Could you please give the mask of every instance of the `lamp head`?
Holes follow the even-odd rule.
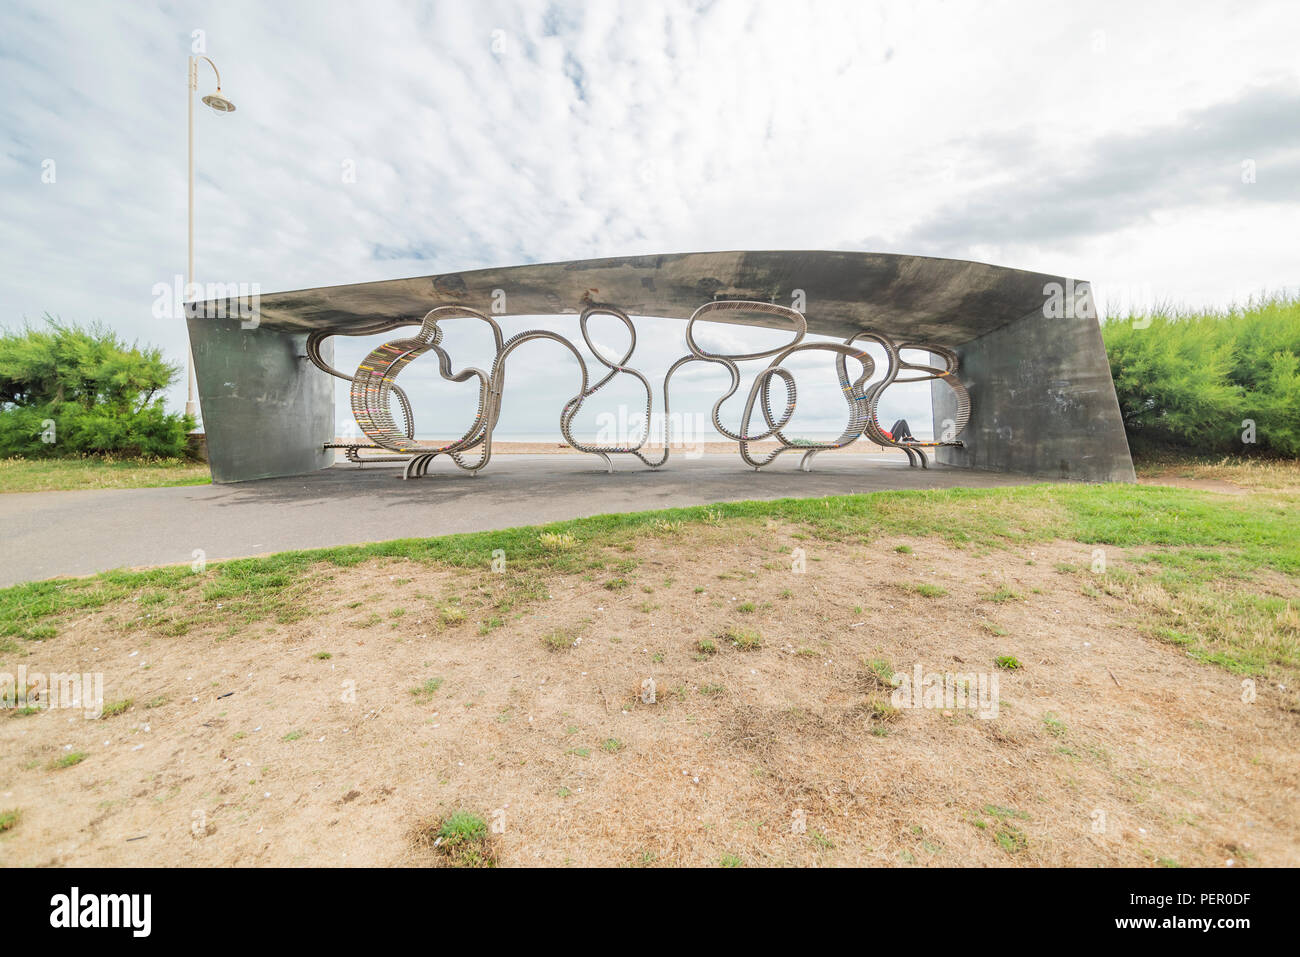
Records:
[[[202,97],[202,102],[217,112],[227,113],[232,112],[236,109],[235,105],[221,93],[220,86],[214,94],[212,94]]]

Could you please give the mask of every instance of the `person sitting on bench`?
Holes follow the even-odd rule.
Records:
[[[905,419],[898,419],[889,430],[881,430],[886,439],[896,442],[912,442],[917,441],[910,431],[910,427]]]

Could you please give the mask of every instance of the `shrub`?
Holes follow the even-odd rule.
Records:
[[[83,328],[64,324],[47,316],[45,326],[0,333],[0,456],[44,457],[109,453],[133,457],[177,458],[187,453],[187,434],[195,424],[191,417],[165,412],[162,393],[180,375],[179,367],[165,362],[160,349],[128,345],[110,330],[98,325]]]
[[[1228,311],[1195,313],[1165,310],[1149,316],[1130,316],[1105,322],[1103,332],[1118,398],[1129,439],[1135,451],[1175,450],[1209,454],[1243,451],[1243,420],[1254,420],[1258,450],[1280,455],[1300,456],[1300,298],[1265,298]]]

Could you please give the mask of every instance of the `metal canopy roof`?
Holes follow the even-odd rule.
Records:
[[[864,329],[879,329],[898,340],[959,345],[1042,309],[1047,282],[1067,283],[1063,278],[968,261],[848,251],[730,251],[621,257],[471,270],[446,274],[267,294],[260,297],[260,329],[290,332],[328,331],[343,335],[366,335],[418,322],[434,306],[457,304],[491,313],[494,290],[504,290],[504,315],[575,314],[591,303],[613,304],[632,315],[686,319],[704,302],[722,299],[749,299],[790,304],[797,289],[804,292],[809,333],[843,337]],[[762,316],[727,315],[728,321],[762,326]]]

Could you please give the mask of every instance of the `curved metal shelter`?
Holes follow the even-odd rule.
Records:
[[[188,320],[214,481],[224,482],[307,473],[333,463],[334,376],[350,381],[356,418],[373,445],[407,461],[406,475],[421,475],[434,455],[444,454],[471,471],[487,465],[507,357],[523,336],[554,338],[572,349],[582,368],[582,389],[558,414],[566,442],[595,455],[632,454],[653,468],[665,463],[635,447],[585,447],[572,439],[567,426],[583,401],[620,373],[640,378],[653,405],[652,386],[629,364],[636,344],[632,315],[686,319],[687,361],[719,362],[732,371],[734,387],[714,407],[715,428],[738,442],[745,464],[761,468],[777,456],[750,457],[748,443],[774,438],[784,451],[802,451],[805,468],[817,451],[864,439],[905,450],[914,464],[926,464],[924,445],[944,464],[1097,481],[1134,481],[1133,470],[1102,340],[1087,283],[974,262],[870,253],[822,251],[734,251],[626,257],[506,267],[262,295],[250,319],[247,303],[218,299],[195,305]],[[426,351],[436,351],[445,378],[480,381],[480,416],[462,439],[435,448],[416,441],[410,405],[394,380],[404,365]],[[781,434],[794,409],[795,382],[779,362],[794,352],[811,349],[832,353],[850,411],[849,427],[840,439],[813,449]],[[573,315],[574,332],[585,339],[589,315],[610,314],[627,323],[633,337],[626,356],[614,361],[591,349],[607,371],[593,385],[579,351],[563,336],[538,330],[504,340],[494,318],[501,315]],[[875,403],[889,383],[930,380],[937,442],[894,442],[875,420]],[[689,335],[695,319],[795,330],[794,341],[776,349],[734,357],[704,353]],[[491,324],[498,352],[492,370],[455,369],[440,345],[440,321],[470,319]],[[332,368],[332,336],[380,333],[415,326],[418,332],[375,349],[354,375]],[[721,428],[717,407],[736,390],[735,360],[771,358],[752,384],[740,433]],[[883,378],[869,385],[872,361],[861,344],[872,340],[884,348],[888,365]],[[772,409],[770,387],[774,377],[784,384],[786,409]],[[898,355],[903,348],[928,351],[934,364],[907,362]],[[841,343],[799,343],[805,332],[839,338]],[[862,373],[851,381],[847,361],[857,360]],[[399,428],[391,413],[396,400],[403,420]]]

